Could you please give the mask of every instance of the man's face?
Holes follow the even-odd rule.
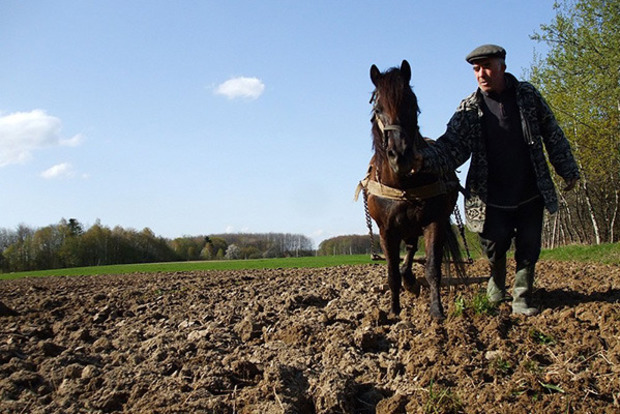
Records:
[[[473,68],[478,84],[481,90],[488,93],[491,92],[501,93],[505,86],[504,74],[506,67],[502,60],[498,58],[489,58],[483,59],[474,62]]]

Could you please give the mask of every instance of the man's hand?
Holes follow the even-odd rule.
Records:
[[[578,178],[573,178],[566,180],[566,185],[563,190],[564,191],[569,191],[573,189],[576,185],[578,181]]]

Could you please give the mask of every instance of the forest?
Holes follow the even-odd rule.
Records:
[[[379,237],[374,237],[374,245],[371,249],[371,238],[367,235],[344,235],[323,240],[315,250],[312,240],[303,235],[287,233],[229,233],[179,237],[172,239],[157,236],[148,228],[139,231],[118,226],[111,228],[103,225],[98,221],[87,229],[75,217],[68,220],[63,218],[58,223],[35,229],[22,224],[15,229],[0,228],[0,269],[3,273],[35,270],[119,264],[209,260],[236,260],[306,256],[349,255],[380,253]],[[469,246],[475,245],[476,235],[467,231],[466,235]],[[423,252],[423,239],[419,249]]]
[[[176,261],[249,259],[315,255],[312,240],[302,235],[277,233],[255,234],[220,234],[196,236],[186,236],[173,239],[168,239],[157,236],[148,228],[138,231],[117,226],[112,228],[103,225],[98,221],[87,229],[76,218],[63,219],[57,224],[35,229],[22,224],[15,229],[0,228],[0,269],[4,272],[11,272],[115,264],[169,262]]]

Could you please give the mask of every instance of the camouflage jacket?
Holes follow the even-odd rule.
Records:
[[[443,173],[453,171],[472,157],[466,181],[465,209],[468,227],[475,232],[482,232],[486,213],[488,161],[481,118],[483,116],[480,91],[477,90],[461,102],[448,124],[446,132],[431,146],[420,151],[424,161],[424,170]],[[558,199],[545,156],[545,151],[550,162],[559,176],[566,180],[579,177],[578,167],[571,151],[570,145],[548,105],[534,86],[526,82],[519,82],[507,72],[506,76],[512,78],[516,85],[516,98],[520,114],[523,136],[528,144],[530,159],[523,162],[531,162],[536,176],[538,189],[550,214],[558,210]]]

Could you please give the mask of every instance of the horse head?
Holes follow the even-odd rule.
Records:
[[[370,70],[370,76],[375,88],[371,101],[373,105],[372,127],[373,137],[373,147],[375,151],[375,160],[379,169],[393,174],[396,179],[405,177],[412,172],[416,145],[420,137],[418,123],[419,108],[416,97],[410,86],[411,70],[409,63],[404,59],[400,68],[392,68],[383,73],[373,64]],[[389,170],[383,168],[386,164],[390,166]]]

